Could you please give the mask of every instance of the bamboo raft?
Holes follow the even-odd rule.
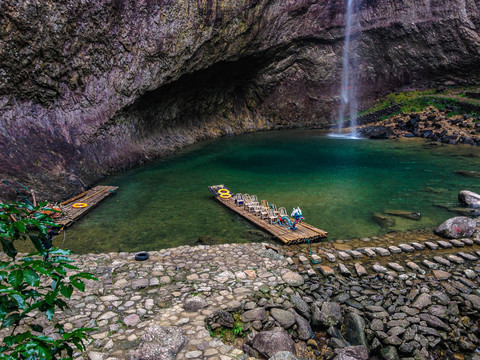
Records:
[[[119,188],[114,186],[102,186],[100,185],[84,192],[68,200],[63,202],[58,206],[62,212],[59,216],[54,218],[55,222],[63,227],[67,227],[71,225],[88,212],[95,207],[104,199],[115,192]],[[86,206],[77,208],[72,206],[78,203],[86,204]]]
[[[220,198],[218,191],[221,189],[227,189],[222,185],[216,185],[207,187],[215,198],[217,200],[225,206],[242,216],[263,230],[269,233],[279,240],[288,245],[296,244],[304,242],[308,240],[312,241],[327,237],[328,233],[304,222],[302,222],[296,225],[297,229],[294,230],[283,227],[278,224],[272,224],[256,215],[245,210],[243,206],[237,206],[233,197],[226,199]]]

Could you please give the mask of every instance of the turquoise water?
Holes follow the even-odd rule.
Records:
[[[79,253],[94,252],[152,250],[196,243],[200,237],[216,242],[246,242],[264,240],[263,234],[237,215],[217,203],[208,192],[208,185],[224,184],[233,191],[258,195],[258,199],[265,199],[290,210],[299,205],[307,222],[329,232],[329,239],[344,239],[376,235],[392,230],[404,230],[436,226],[454,214],[435,206],[436,203],[449,203],[456,207],[457,192],[465,188],[480,193],[480,178],[470,178],[455,174],[455,170],[480,170],[480,149],[473,147],[431,145],[419,139],[410,139],[382,141],[329,138],[319,131],[281,131],[222,138],[194,145],[169,158],[106,179],[101,183],[119,186],[118,194],[105,200],[92,212],[66,231],[66,236],[57,238],[56,243]],[[372,220],[372,214],[386,209],[417,211],[423,214],[421,221],[396,218],[396,225],[390,228],[381,227]]]

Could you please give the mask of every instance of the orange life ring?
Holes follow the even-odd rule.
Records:
[[[223,193],[219,195],[221,196],[220,197],[223,199],[228,199],[232,197],[230,193]]]
[[[74,208],[84,208],[88,206],[88,204],[86,203],[75,203],[71,206]]]

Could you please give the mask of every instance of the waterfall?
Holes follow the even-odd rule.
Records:
[[[355,138],[357,137],[357,130],[356,132],[358,110],[357,89],[357,83],[356,79],[358,67],[357,64],[357,52],[356,45],[352,44],[351,39],[352,28],[358,24],[358,18],[355,16],[358,11],[358,7],[356,5],[356,0],[347,0],[346,9],[345,41],[344,43],[342,65],[342,80],[340,98],[340,105],[338,113],[338,132],[340,133],[344,125],[345,115],[348,113],[350,117],[350,122],[351,132],[350,137]],[[355,19],[353,18],[357,18],[356,23],[352,24]]]

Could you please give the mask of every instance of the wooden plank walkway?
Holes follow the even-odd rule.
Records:
[[[118,187],[112,186],[103,186],[99,185],[68,200],[63,202],[58,206],[63,213],[54,219],[55,222],[63,227],[67,227],[71,225],[92,209],[98,205],[98,203],[110,195],[115,193]],[[78,203],[82,203],[87,204],[87,206],[78,208],[72,206]]]
[[[277,224],[272,224],[256,215],[245,210],[243,206],[238,206],[236,205],[233,197],[228,199],[222,199],[219,195],[218,190],[225,189],[224,185],[215,185],[213,186],[208,186],[209,190],[215,198],[225,206],[234,211],[254,224],[263,230],[269,233],[287,245],[296,244],[304,242],[308,239],[312,241],[327,237],[328,233],[304,222],[297,224],[297,230],[288,229]]]

